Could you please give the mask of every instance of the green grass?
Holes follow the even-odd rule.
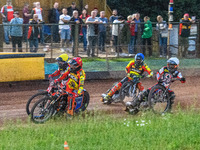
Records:
[[[18,150],[58,150],[63,149],[64,141],[67,141],[71,150],[131,150],[135,149],[164,150],[196,150],[200,148],[200,138],[199,134],[200,124],[200,114],[193,112],[184,112],[180,111],[175,114],[170,114],[163,116],[158,116],[148,113],[136,116],[132,116],[128,115],[123,117],[109,116],[104,114],[96,113],[92,116],[86,116],[85,118],[77,117],[75,119],[66,121],[64,118],[53,120],[41,125],[39,124],[28,123],[24,124],[19,122],[17,123],[7,123],[3,125],[3,130],[0,131],[0,150],[9,150],[13,149]]]

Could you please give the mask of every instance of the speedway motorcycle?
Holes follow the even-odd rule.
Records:
[[[61,113],[62,114],[66,112],[66,108],[68,108],[68,100],[68,96],[76,96],[75,101],[74,113],[78,114],[80,112],[85,111],[87,107],[89,104],[90,98],[89,94],[84,88],[83,93],[81,96],[78,96],[75,92],[74,95],[73,95],[70,93],[66,92],[62,86],[58,85],[57,86],[57,90],[54,90],[54,86],[49,86],[47,90],[48,94],[48,96],[46,96],[36,102],[33,106],[31,110],[31,120],[35,123],[43,123],[50,119],[51,117]]]

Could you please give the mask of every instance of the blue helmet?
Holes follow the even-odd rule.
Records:
[[[137,60],[141,60],[143,63],[144,59],[144,55],[141,53],[137,53],[135,56],[135,62]]]
[[[138,68],[142,66],[143,64],[144,59],[144,55],[141,53],[137,53],[135,56],[135,64],[136,68]]]

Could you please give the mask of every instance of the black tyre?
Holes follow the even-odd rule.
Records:
[[[169,95],[167,89],[163,86],[158,84],[153,87],[152,88],[149,93],[148,97],[148,101],[150,109],[156,114],[162,114],[170,111],[171,105],[172,105],[170,99],[169,100]]]
[[[31,110],[31,120],[35,123],[42,123],[46,122],[49,118],[50,119],[53,114],[54,110],[55,110],[54,105],[49,104],[53,101],[52,100],[50,97],[45,97],[41,99],[35,103]]]
[[[30,115],[31,109],[34,104],[39,100],[42,98],[44,98],[44,96],[47,96],[48,92],[46,91],[43,91],[39,92],[32,96],[31,97],[27,102],[26,107],[26,111],[28,115]]]
[[[82,105],[81,110],[81,111],[85,111],[89,104],[90,100],[90,96],[88,92],[86,91],[84,91],[83,107]]]

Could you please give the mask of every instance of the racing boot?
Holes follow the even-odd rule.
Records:
[[[105,95],[102,101],[103,103],[110,104],[112,101],[112,97],[115,93],[117,91],[121,88],[122,84],[120,81],[119,83],[114,86],[108,93],[109,94]]]

